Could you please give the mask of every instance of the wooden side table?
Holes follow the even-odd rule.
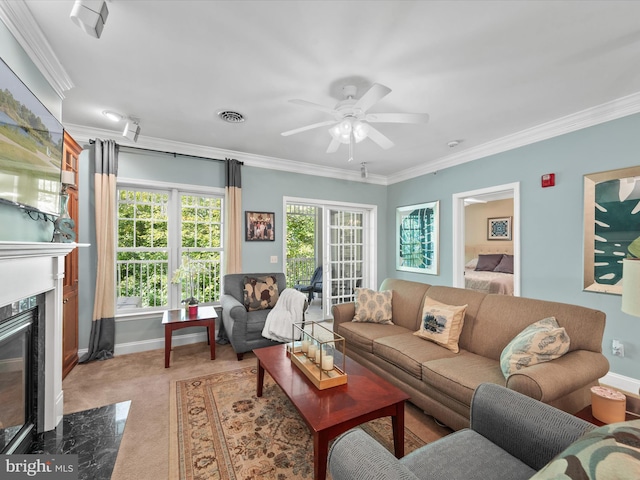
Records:
[[[636,420],[640,419],[640,398],[628,395],[626,395],[626,416],[625,421]],[[605,423],[595,418],[592,413],[591,405],[589,405],[574,415],[597,426],[603,426]]]
[[[187,310],[183,309],[168,310],[164,312],[162,322],[165,328],[165,368],[170,367],[170,353],[172,349],[172,332],[179,329],[188,327],[199,326],[207,327],[208,331],[208,338],[210,346],[211,360],[215,360],[215,321],[217,314],[213,306],[199,306],[195,316],[190,316]]]

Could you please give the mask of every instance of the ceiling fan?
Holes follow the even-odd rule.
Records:
[[[383,85],[375,83],[360,98],[356,99],[357,88],[351,84],[343,87],[344,100],[340,101],[334,108],[327,107],[304,100],[289,100],[295,104],[310,107],[332,115],[334,119],[309,125],[280,133],[283,137],[325,126],[332,126],[328,130],[332,138],[326,152],[331,153],[335,152],[341,144],[348,144],[350,148],[349,162],[353,159],[352,151],[354,143],[358,143],[368,137],[382,148],[388,149],[395,145],[391,140],[370,124],[375,123],[428,123],[429,114],[413,113],[367,113],[367,110],[391,92],[389,88]]]

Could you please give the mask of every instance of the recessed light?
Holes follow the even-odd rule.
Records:
[[[459,144],[463,142],[463,140],[451,140],[453,141],[449,141],[447,144],[448,147],[451,148],[457,147]]]
[[[106,110],[101,113],[110,120],[114,122],[118,122],[122,120],[124,116],[116,112]]]

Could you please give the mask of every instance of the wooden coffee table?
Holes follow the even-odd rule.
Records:
[[[409,398],[407,394],[361,365],[347,357],[345,367],[348,378],[347,384],[321,390],[317,389],[291,361],[286,352],[286,344],[253,350],[258,359],[257,396],[261,397],[263,393],[264,372],[267,371],[291,401],[313,433],[314,445],[314,479],[324,480],[326,476],[328,449],[329,441],[344,432],[363,423],[380,417],[391,416],[392,420],[395,456],[399,458],[404,456],[404,402]]]

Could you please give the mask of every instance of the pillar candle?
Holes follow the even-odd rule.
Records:
[[[332,356],[326,355],[328,356],[323,356],[322,361],[322,370],[327,371],[329,371],[333,370],[334,362],[333,356]]]

